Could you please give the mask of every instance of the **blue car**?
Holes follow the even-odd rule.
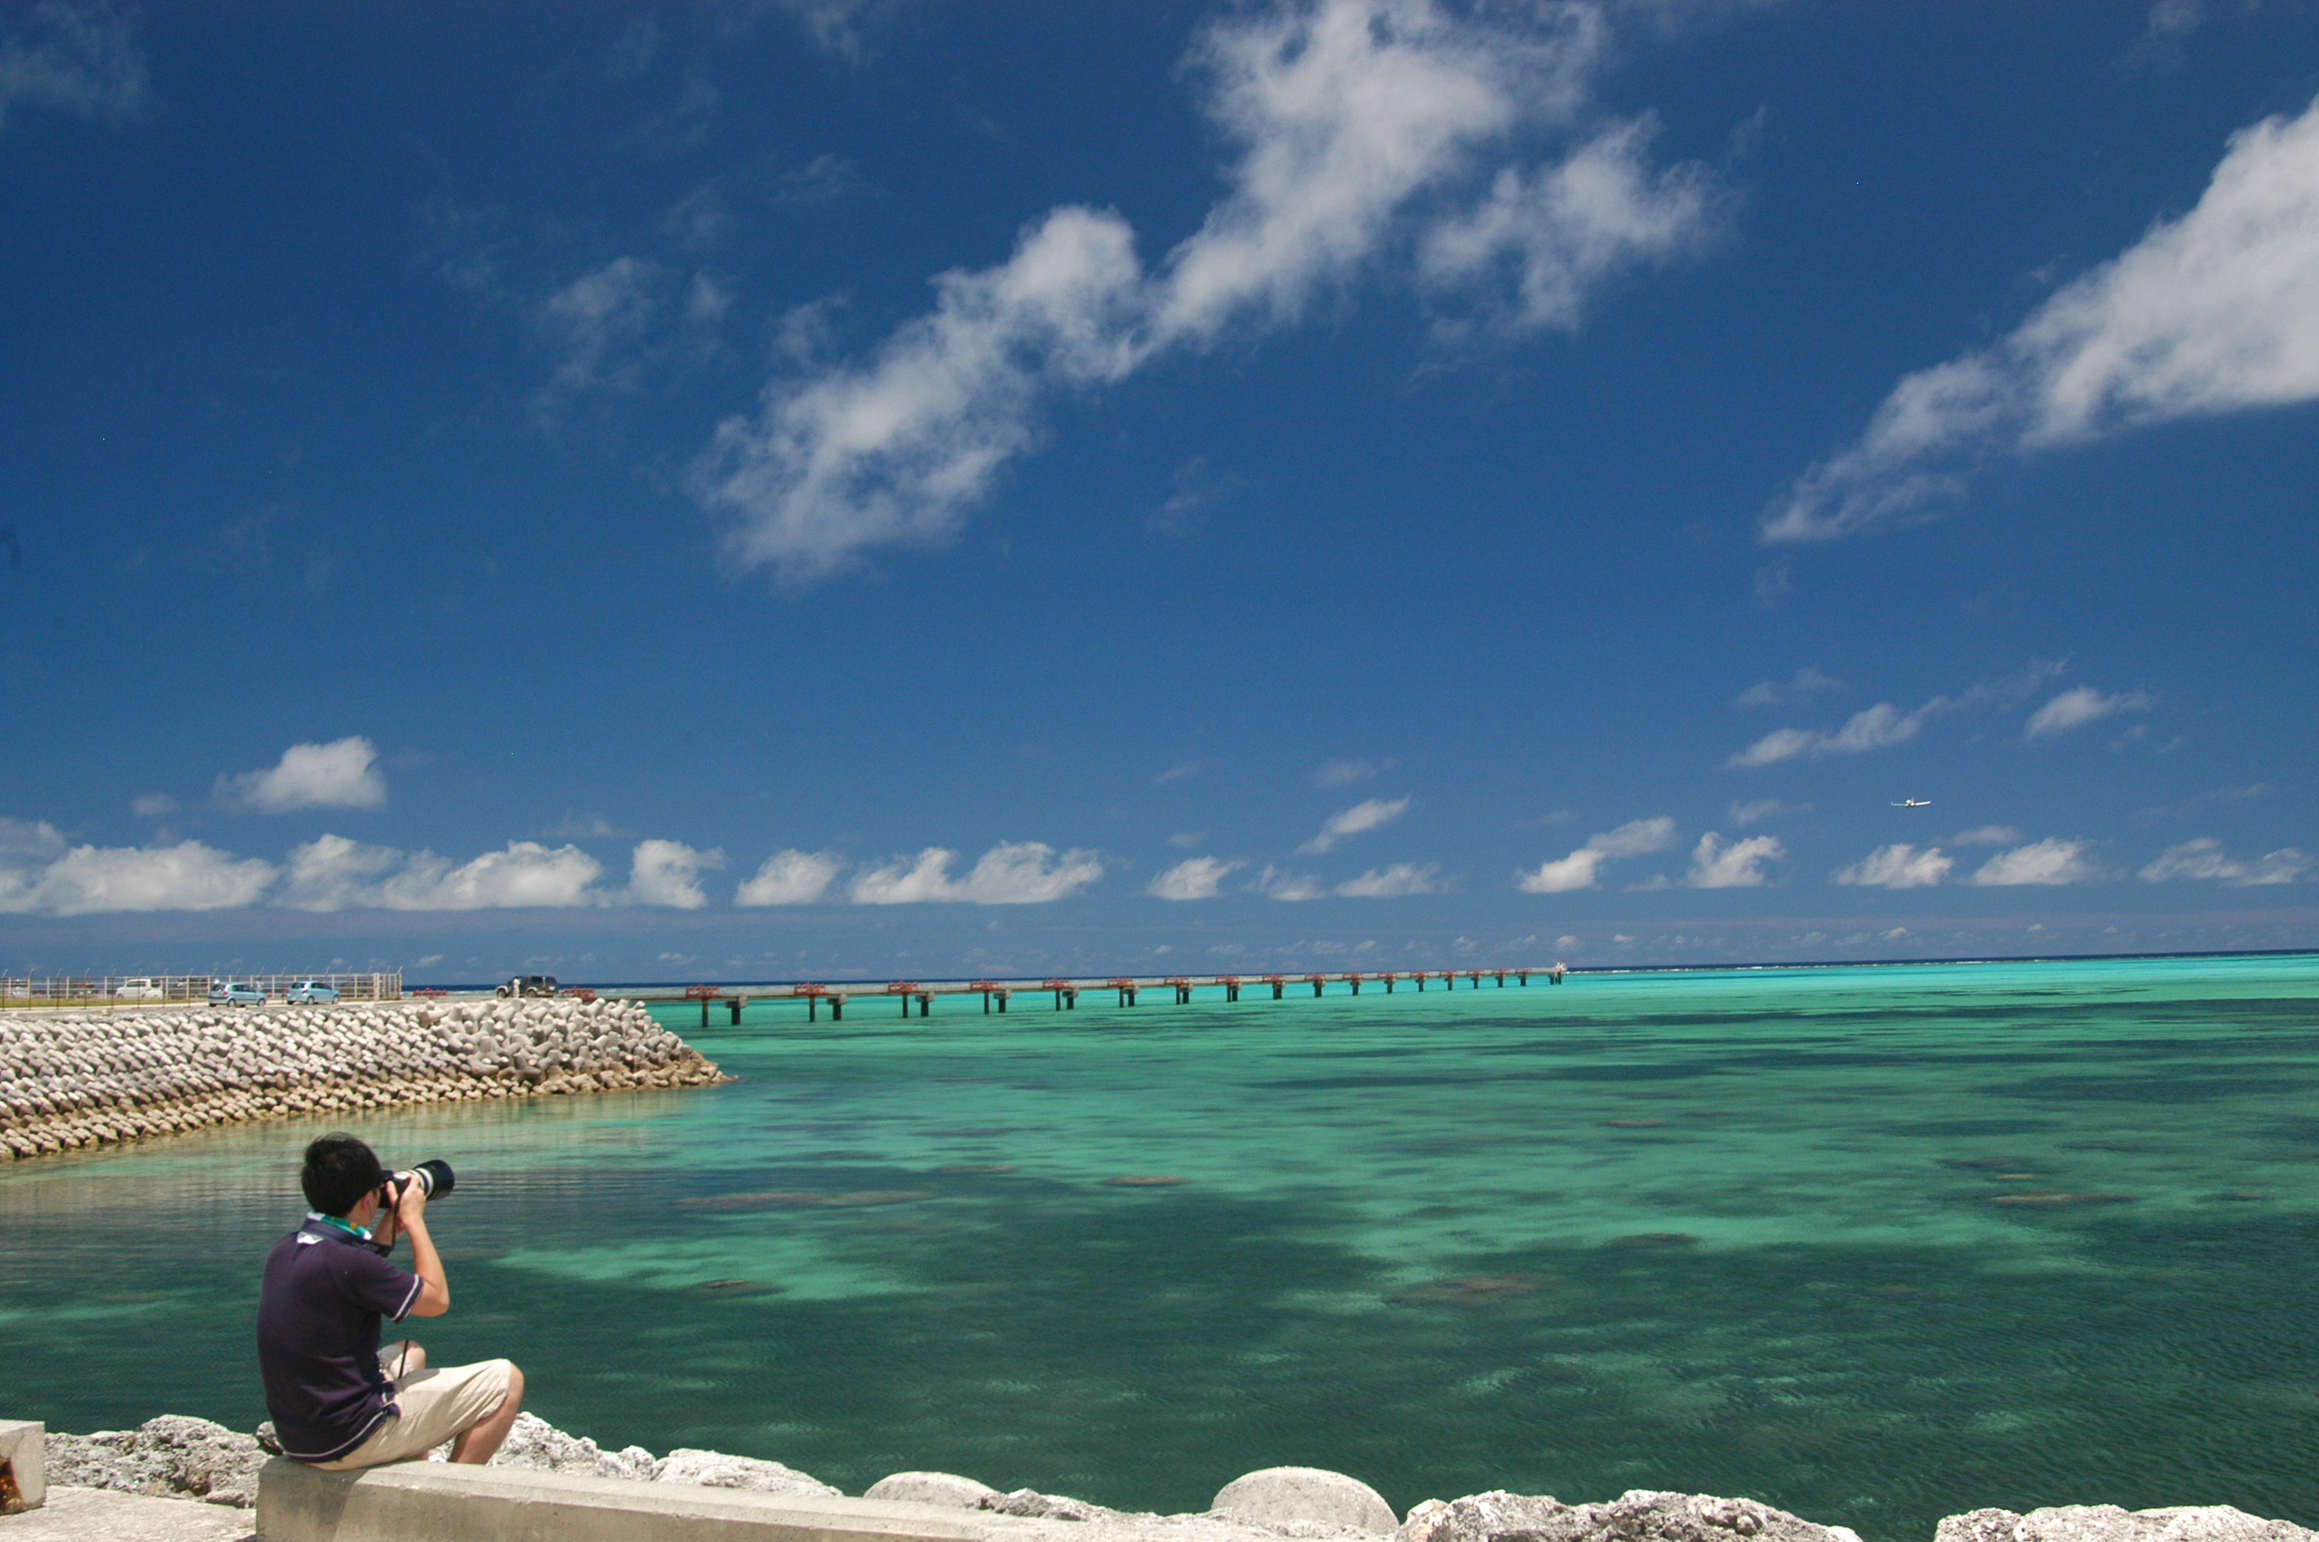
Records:
[[[338,1002],[341,993],[334,987],[320,980],[301,980],[292,985],[285,995],[285,1001],[295,1004],[325,1004]]]
[[[209,1004],[215,1006],[265,1005],[267,998],[263,991],[245,984],[222,980],[213,982],[208,995]]]

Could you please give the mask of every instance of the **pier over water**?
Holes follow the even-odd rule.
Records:
[[[878,982],[631,986],[605,987],[601,994],[648,1003],[699,1001],[703,1027],[710,1025],[712,1009],[722,1006],[735,1026],[750,1002],[804,1001],[807,1021],[817,1021],[825,1003],[833,1020],[842,1021],[848,1003],[898,1000],[902,1016],[929,1016],[937,996],[980,996],[983,1014],[1005,1013],[1013,996],[1047,996],[1054,1011],[1075,1010],[1082,994],[1111,992],[1116,1006],[1133,1008],[1145,991],[1168,991],[1174,1005],[1192,1005],[1203,991],[1228,1003],[1240,1002],[1244,989],[1260,999],[1284,1000],[1290,991],[1309,988],[1315,998],[1336,984],[1358,997],[1366,984],[1390,994],[1403,984],[1423,993],[1432,984],[1446,990],[1467,989],[1527,987],[1534,976],[1559,986],[1568,970],[1556,965],[1432,970],[1227,974],[1198,978],[1181,975],[917,982],[904,980]]]

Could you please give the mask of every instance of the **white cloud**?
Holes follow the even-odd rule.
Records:
[[[1295,902],[1324,898],[1328,892],[1326,886],[1313,876],[1292,874],[1268,864],[1251,887],[1257,892],[1275,900]]]
[[[159,818],[175,812],[178,808],[177,799],[165,793],[152,793],[139,796],[132,800],[131,807],[133,813],[142,818]]]
[[[1153,779],[1154,785],[1165,785],[1171,782],[1201,775],[1209,767],[1205,760],[1194,760],[1175,764],[1156,774]]]
[[[148,70],[136,36],[134,10],[124,14],[102,0],[79,4],[43,0],[17,11],[17,19],[0,39],[0,129],[4,129],[10,112],[22,106],[45,107],[94,117],[120,119],[135,116],[144,105]]]
[[[287,748],[276,767],[218,779],[220,798],[234,806],[273,814],[308,808],[376,808],[386,803],[386,780],[376,766],[377,750],[367,737],[351,736],[327,744],[303,743]]]
[[[1696,168],[1655,175],[1641,162],[1644,129],[1630,125],[1582,147],[1553,172],[1508,168],[1487,194],[1477,194],[1483,150],[1521,128],[1567,124],[1603,51],[1600,8],[1575,2],[1461,19],[1431,0],[1280,0],[1213,23],[1192,50],[1209,117],[1234,149],[1225,192],[1196,230],[1147,273],[1126,220],[1109,210],[1064,206],[1031,223],[1005,263],[937,276],[934,310],[897,328],[867,361],[772,380],[756,416],[727,419],[693,470],[696,496],[727,523],[732,554],[798,583],[841,570],[874,546],[940,544],[991,491],[1005,465],[1040,442],[1050,397],[1118,381],[1168,350],[1211,346],[1237,325],[1253,330],[1296,323],[1314,298],[1404,242],[1403,226],[1430,219],[1440,230],[1437,282],[1510,259],[1523,273],[1522,315],[1567,324],[1582,290],[1622,263],[1663,255],[1687,239],[1705,191]]]
[[[1246,864],[1238,861],[1226,861],[1211,857],[1200,857],[1187,860],[1157,875],[1148,886],[1147,893],[1161,899],[1183,901],[1215,898],[1223,879]]]
[[[1768,880],[1761,870],[1763,861],[1783,859],[1786,854],[1783,844],[1774,836],[1747,837],[1725,845],[1717,832],[1704,833],[1694,849],[1691,865],[1684,882],[1687,886],[1700,889],[1761,886]]]
[[[2028,453],[2166,421],[2298,404],[2319,397],[2319,100],[2299,117],[2272,117],[2235,133],[2198,204],[2179,220],[2156,222],[2135,246],[2062,288],[1998,345],[1905,377],[1881,406],[1858,443],[1810,469],[1762,516],[1765,541],[1820,540],[1903,519],[1961,494],[1977,461],[1994,452]]]
[[[1040,397],[1050,387],[1087,385],[1125,375],[1136,361],[1129,323],[1142,278],[1131,229],[1116,213],[1064,207],[1024,233],[1010,261],[980,272],[951,271],[936,278],[936,309],[896,331],[868,364],[768,386],[760,415],[726,420],[696,471],[698,493],[711,509],[731,517],[731,549],[745,564],[769,564],[792,582],[814,579],[848,566],[869,545],[942,543],[987,494],[1002,465],[1038,442]]]
[[[1349,836],[1376,829],[1401,817],[1412,801],[1411,795],[1395,800],[1369,799],[1331,816],[1318,834],[1299,848],[1300,853],[1310,854],[1327,852]]]
[[[2261,886],[2294,882],[2314,865],[2314,858],[2293,847],[2279,849],[2250,862],[2228,858],[2219,840],[2208,836],[2174,845],[2140,871],[2140,877],[2151,882],[2187,879],[2216,881],[2232,887]]]
[[[91,845],[67,846],[51,825],[0,819],[0,912],[75,915],[112,912],[203,911],[253,904],[278,876],[274,865],[257,859],[241,859],[194,841],[154,848],[102,848]]]
[[[1694,252],[1711,233],[1720,193],[1708,168],[1696,162],[1653,172],[1646,153],[1658,123],[1648,115],[1612,128],[1572,152],[1561,164],[1526,175],[1516,166],[1500,169],[1488,197],[1469,214],[1442,222],[1429,233],[1421,253],[1422,276],[1433,289],[1470,285],[1510,268],[1518,298],[1507,319],[1513,326],[1576,328],[1587,295],[1615,271]]]
[[[1928,716],[1944,703],[1936,697],[1935,702],[1904,715],[1889,702],[1880,702],[1852,716],[1839,731],[1780,729],[1766,735],[1725,762],[1727,768],[1752,768],[1800,757],[1818,758],[1825,755],[1859,753],[1900,743],[1914,737]]]
[[[2068,730],[2117,713],[2147,711],[2156,704],[2156,699],[2148,693],[2137,691],[2106,695],[2091,685],[2081,685],[2060,693],[2037,710],[2029,719],[2024,730],[2024,740],[2031,740]]]
[[[1954,866],[1954,859],[1943,854],[1937,845],[1920,851],[1911,844],[1897,843],[1878,848],[1867,857],[1837,872],[1834,880],[1839,884],[1898,889],[1935,886],[1945,878]]]
[[[1335,886],[1334,893],[1340,896],[1363,898],[1388,898],[1439,893],[1438,866],[1419,867],[1408,863],[1396,863],[1381,869],[1372,869],[1358,877],[1341,882]]]
[[[822,899],[845,864],[832,854],[783,850],[768,858],[753,877],[741,884],[736,894],[737,905],[755,907],[814,903]]]
[[[1972,884],[1983,886],[2060,885],[2094,880],[2104,876],[2090,858],[2091,843],[2050,838],[2006,851],[1990,859],[1973,875]]]
[[[1960,832],[1950,838],[1950,844],[1962,846],[1989,846],[2014,844],[2022,840],[2019,828],[2010,825],[1990,824]]]
[[[698,880],[702,871],[722,869],[725,859],[721,849],[701,851],[679,842],[648,838],[634,847],[628,897],[636,904],[691,909],[705,908],[709,901]]]
[[[1828,675],[1815,664],[1800,667],[1789,681],[1781,682],[1765,679],[1750,687],[1734,699],[1732,705],[1736,708],[1784,705],[1808,699],[1817,694],[1842,688],[1841,682]]]
[[[428,850],[410,853],[327,834],[291,852],[281,904],[309,910],[378,909],[401,911],[458,911],[507,908],[572,908],[610,904],[622,897],[593,889],[602,865],[573,845],[553,849],[524,840],[457,866]]]
[[[1001,843],[985,853],[963,880],[952,881],[948,870],[958,853],[939,847],[925,848],[909,866],[896,862],[856,874],[849,896],[855,904],[950,902],[981,904],[1040,903],[1060,899],[1085,887],[1100,877],[1104,868],[1096,854],[1076,849],[1057,855],[1052,847],[1040,842]]]
[[[1545,862],[1538,870],[1524,872],[1516,884],[1521,891],[1532,893],[1562,893],[1594,887],[1601,867],[1608,861],[1664,849],[1674,841],[1674,820],[1661,816],[1633,820],[1611,831],[1599,833],[1564,858]]]

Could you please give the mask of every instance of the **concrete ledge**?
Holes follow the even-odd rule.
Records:
[[[804,1497],[501,1468],[410,1462],[346,1473],[326,1472],[277,1457],[261,1470],[257,1512],[259,1542],[980,1542],[983,1532],[932,1505]]]

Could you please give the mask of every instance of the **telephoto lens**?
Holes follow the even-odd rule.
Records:
[[[415,1164],[414,1169],[393,1174],[390,1181],[398,1198],[405,1185],[415,1182],[430,1200],[438,1199],[449,1194],[455,1186],[455,1175],[450,1165],[442,1159],[431,1159]]]

